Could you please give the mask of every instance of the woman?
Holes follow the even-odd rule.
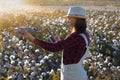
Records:
[[[82,64],[82,62],[84,59],[88,54],[89,38],[88,33],[86,31],[86,26],[87,28],[86,21],[86,13],[85,9],[84,9],[80,7],[74,6],[70,8],[67,15],[64,17],[67,17],[68,21],[68,25],[70,26],[71,30],[72,33],[64,39],[56,42],[55,43],[51,43],[38,39],[33,36],[28,32],[26,31],[24,32],[24,36],[30,40],[30,41],[34,42],[35,45],[39,45],[40,46],[46,50],[53,52],[61,51],[62,49],[63,53],[61,65],[61,80],[87,80],[87,75]]]

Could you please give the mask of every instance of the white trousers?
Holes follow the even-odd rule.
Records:
[[[83,61],[86,57],[90,56],[89,52],[90,54],[89,50],[88,43],[88,41],[85,35],[84,34],[80,34],[84,39],[86,43],[86,48],[87,48],[85,53],[81,59],[77,64],[73,64],[65,65],[62,63],[61,64],[61,80],[87,80],[88,79],[87,74],[88,73],[84,70]],[[63,59],[63,58],[62,57],[62,59]],[[63,63],[63,60],[62,61]]]

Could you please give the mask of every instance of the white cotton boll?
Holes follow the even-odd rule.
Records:
[[[104,62],[105,64],[109,62],[108,61],[107,58]]]
[[[16,46],[19,47],[20,45],[21,44],[17,43]]]
[[[57,62],[58,62],[58,59],[54,60]]]
[[[41,61],[40,59],[40,63],[42,63],[42,64],[46,62],[42,59]]]
[[[87,60],[90,62],[92,62],[92,60],[90,59]]]
[[[13,36],[12,39],[13,42],[18,42],[20,40],[15,36]]]
[[[29,56],[24,56],[24,59],[29,59]]]
[[[115,39],[112,40],[114,44],[117,44],[119,42]]]
[[[8,56],[6,54],[4,57],[5,60],[8,60]]]
[[[11,45],[10,45],[6,47],[9,48],[7,49],[11,48]]]
[[[104,71],[106,71],[108,69],[104,67],[103,70]]]
[[[120,31],[118,34],[120,38]]]
[[[52,22],[53,25],[58,25],[54,22]]]
[[[24,61],[25,64],[29,64],[29,61],[27,60]]]
[[[31,70],[34,70],[35,68],[36,67],[31,67]]]
[[[52,54],[47,55],[50,57],[51,57],[55,54],[50,53]]]
[[[101,57],[103,57],[103,54],[100,54]]]
[[[13,56],[12,54],[10,57],[10,60],[14,60],[15,58],[14,54]]]
[[[12,74],[11,76],[8,76],[8,79],[12,79],[13,78]]]
[[[113,41],[114,45],[113,43],[114,46],[119,46],[120,42],[116,40]]]
[[[66,30],[68,28],[64,27],[63,26],[63,30]]]
[[[39,68],[37,69],[40,71],[43,69]]]
[[[61,71],[60,67],[59,69],[58,67],[57,71]]]
[[[44,56],[44,59],[49,59],[49,57],[48,56]]]
[[[26,78],[27,78],[27,74],[23,74],[23,77]]]
[[[11,64],[14,64],[15,62],[16,61],[11,61]]]
[[[40,76],[36,76],[36,78],[37,78],[40,80],[39,77],[40,79]]]
[[[2,53],[0,53],[0,59],[2,57]]]
[[[29,50],[27,49],[25,49],[24,52],[25,53],[29,52]]]
[[[93,80],[94,79],[93,76],[90,76],[90,80]]]
[[[6,38],[4,36],[3,41],[6,41]]]
[[[64,18],[60,20],[60,22],[61,24],[65,23],[66,19],[64,19]]]
[[[120,66],[117,66],[117,69],[120,69]]]
[[[50,24],[50,20],[48,20],[45,22],[47,26],[48,25]]]
[[[29,70],[31,69],[26,67],[26,70],[31,71]]]
[[[31,63],[29,63],[28,66],[31,67]]]
[[[12,42],[12,39],[9,39],[9,42]]]
[[[40,75],[40,79],[38,80],[43,80],[43,79]]]
[[[106,11],[104,14],[105,15],[107,15]]]
[[[19,43],[22,47],[24,44],[23,40],[20,40]]]
[[[47,70],[47,74],[50,74],[49,70],[48,72]]]
[[[6,63],[5,63],[4,67],[10,68],[8,67],[10,67],[10,63],[8,62]]]
[[[41,73],[42,76],[46,76],[46,73],[44,72]]]
[[[83,64],[87,64],[88,62],[89,61],[85,60],[84,59]]]
[[[109,67],[113,65],[112,64],[110,61],[108,64]]]
[[[112,66],[109,68],[113,71],[117,70],[118,69],[114,66]]]
[[[99,66],[101,69],[104,64],[102,63],[101,63],[100,62]]]
[[[44,21],[43,26],[47,26],[47,25]]]
[[[22,66],[22,62],[18,62],[17,66],[18,64],[18,66]]]
[[[107,29],[109,25],[110,24],[106,24],[105,27],[105,29]]]
[[[36,20],[40,17],[36,16],[35,15],[34,20]]]
[[[35,52],[36,53],[40,52],[40,50],[38,49],[36,49]]]
[[[100,58],[100,55],[97,55],[97,58]]]
[[[109,31],[108,34],[116,35],[115,34],[115,32],[113,31]]]
[[[97,19],[94,24],[96,24],[98,23]],[[96,25],[94,26],[97,27]]]
[[[99,62],[95,62],[99,65],[101,63]]]
[[[99,58],[103,57],[103,54],[99,54],[98,56],[97,54],[97,58]]]
[[[99,70],[99,73],[102,74],[103,74],[103,70]]]
[[[108,39],[104,38],[102,39],[105,41]]]
[[[36,61],[34,60],[30,61],[33,63],[36,63]]]
[[[27,47],[25,46],[21,47],[24,49]]]
[[[120,66],[117,66],[118,71],[120,72]]]
[[[35,65],[39,67],[41,65],[39,63],[35,63],[37,64]]]
[[[19,60],[18,64],[22,64],[21,60],[20,62]]]
[[[33,77],[37,74],[35,72],[31,72],[31,76]]]
[[[30,45],[29,48],[30,49],[34,48]]]
[[[102,56],[98,55],[97,54],[97,58],[100,58]]]
[[[110,56],[106,57],[106,60],[103,62],[106,63],[110,62],[111,58]]]
[[[97,66],[97,62],[94,62],[94,65]]]
[[[51,68],[50,74],[54,74],[54,70],[52,69]]]
[[[10,60],[13,60],[13,55],[11,55],[10,58]]]
[[[93,66],[90,66],[89,69],[92,70],[93,68]]]

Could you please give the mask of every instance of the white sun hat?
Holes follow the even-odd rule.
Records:
[[[69,8],[67,15],[63,16],[66,17],[71,17],[82,18],[86,18],[86,10],[84,8],[77,6],[73,6]]]

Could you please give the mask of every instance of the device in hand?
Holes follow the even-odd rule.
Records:
[[[39,31],[37,30],[35,30],[35,28],[28,27],[21,26],[13,28],[15,29],[15,33],[19,36],[17,37],[22,37],[24,32],[24,31],[28,31],[29,32],[33,35],[37,34]]]
[[[52,42],[57,42],[57,40],[53,34],[52,35],[51,33],[50,38]]]
[[[15,27],[14,30],[15,28],[15,32],[22,33],[25,31],[32,32],[30,33],[35,33],[38,32],[33,29],[34,28],[27,27]]]

